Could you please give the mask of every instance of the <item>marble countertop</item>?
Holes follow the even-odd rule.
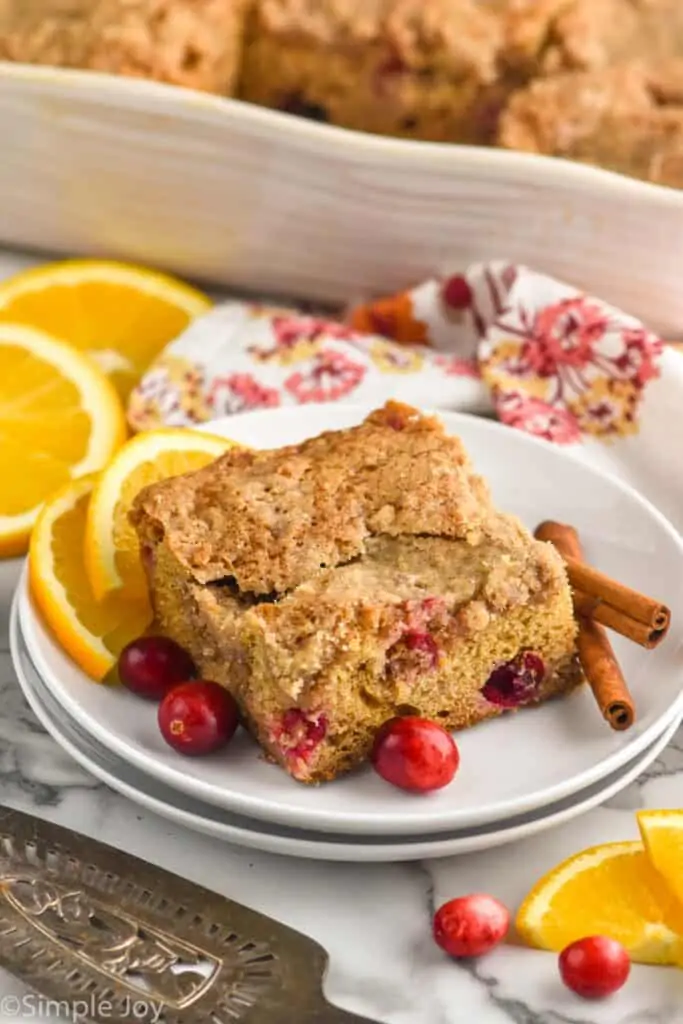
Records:
[[[626,987],[616,997],[599,1004],[580,1001],[560,985],[555,955],[507,946],[475,964],[453,963],[436,948],[430,936],[433,908],[453,897],[475,891],[491,891],[513,908],[541,871],[567,856],[595,843],[636,837],[634,808],[683,806],[683,731],[632,786],[603,807],[553,831],[487,853],[407,865],[346,865],[289,859],[238,848],[168,823],[110,791],[82,771],[41,728],[24,701],[12,668],[7,633],[10,597],[20,569],[17,562],[0,564],[0,781],[3,803],[89,834],[253,907],[313,937],[327,949],[331,962],[325,993],[334,1005],[384,1024],[683,1024],[683,971],[636,967]],[[24,1021],[41,1015],[23,987],[0,970],[0,1022]],[[36,260],[0,253],[0,277]],[[284,1013],[272,1024],[299,1024]]]

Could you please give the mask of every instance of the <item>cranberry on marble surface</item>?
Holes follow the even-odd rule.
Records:
[[[459,766],[459,751],[450,734],[440,726],[428,720],[415,716],[405,716],[389,720],[378,731],[371,754],[371,763],[379,775],[394,786],[408,791],[425,793],[443,788],[453,780]]]
[[[441,906],[434,916],[433,933],[435,941],[446,953],[455,958],[467,958],[478,957],[489,952],[505,938],[510,926],[510,916],[506,907],[499,901],[490,895],[478,893],[454,899]]]
[[[504,708],[515,708],[533,701],[545,676],[545,664],[539,655],[531,651],[524,651],[510,661],[500,665],[492,672],[482,690],[483,696],[491,703]]]
[[[229,692],[215,682],[196,680],[175,687],[167,693],[159,707],[158,720],[160,730],[167,743],[180,753],[190,756],[199,756],[212,753],[224,746],[231,740],[239,724],[239,712],[236,702]]]
[[[163,636],[150,636],[140,638],[127,645],[121,653],[118,660],[118,672],[120,680],[125,687],[141,697],[151,700],[161,700],[173,686],[191,679],[196,675],[196,669],[192,658],[180,645]]]
[[[629,976],[631,964],[628,952],[618,941],[604,936],[592,936],[576,941],[565,948],[560,955],[559,962],[560,974],[565,985],[584,999],[599,999],[607,997],[622,988]]]

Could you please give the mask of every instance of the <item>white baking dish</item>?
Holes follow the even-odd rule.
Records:
[[[0,63],[0,243],[68,253],[107,255],[157,265],[183,275],[233,287],[340,302],[362,293],[397,289],[439,269],[496,257],[524,262],[578,284],[632,312],[669,337],[683,335],[683,193],[563,161],[493,150],[386,139],[319,125],[238,102],[138,80]]]

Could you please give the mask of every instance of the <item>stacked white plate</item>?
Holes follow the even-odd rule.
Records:
[[[303,787],[263,760],[251,739],[241,733],[225,752],[203,759],[183,758],[167,747],[157,729],[155,707],[118,688],[94,685],[60,649],[33,607],[25,578],[20,582],[13,608],[11,643],[16,670],[28,701],[47,730],[82,765],[113,788],[150,809],[187,826],[236,843],[278,853],[335,860],[366,861],[409,860],[455,854],[500,845],[565,821],[605,801],[637,777],[667,744],[683,715],[683,665],[677,623],[683,621],[683,543],[668,521],[628,487],[550,445],[483,420],[456,414],[441,414],[448,429],[462,437],[478,468],[490,481],[498,505],[518,514],[530,527],[546,517],[570,522],[580,530],[590,561],[621,581],[648,593],[656,580],[657,597],[671,606],[674,628],[660,648],[650,653],[618,637],[613,641],[637,704],[637,722],[627,733],[613,733],[602,719],[588,688],[537,709],[503,717],[458,735],[462,766],[454,782],[442,792],[419,798],[391,788],[369,769],[321,787]],[[211,424],[211,430],[256,447],[273,447],[360,421],[368,410],[356,407],[328,406],[250,414]]]

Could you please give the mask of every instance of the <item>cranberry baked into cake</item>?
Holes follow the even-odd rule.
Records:
[[[575,627],[571,597],[561,560],[551,546],[534,540],[518,521],[495,510],[483,479],[477,476],[459,439],[446,435],[440,421],[391,402],[356,428],[321,435],[300,445],[273,451],[231,450],[207,468],[154,485],[141,493],[133,511],[160,628],[191,652],[203,675],[228,687],[238,701],[246,723],[266,752],[302,783],[329,780],[365,761],[379,726],[398,713],[417,713],[454,730],[567,691],[581,680],[574,656]]]

